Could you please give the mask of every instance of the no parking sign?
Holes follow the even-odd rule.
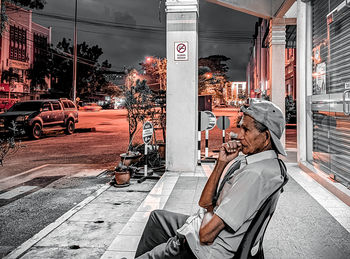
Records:
[[[144,143],[147,144],[149,144],[152,138],[153,132],[153,126],[151,122],[148,121],[144,123],[143,128],[143,135],[142,133]]]
[[[175,42],[174,51],[174,57],[175,61],[188,61],[188,42],[186,41],[182,42]]]

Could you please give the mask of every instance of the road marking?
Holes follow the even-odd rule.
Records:
[[[50,165],[51,164],[45,164],[40,166],[39,166],[26,171],[19,174],[14,175],[0,180],[0,183],[6,182],[12,179],[22,176],[26,174],[28,174],[32,172]]]
[[[38,188],[38,186],[21,186],[7,192],[0,194],[0,199],[3,199],[8,200],[13,198],[17,196],[30,191],[34,189]]]

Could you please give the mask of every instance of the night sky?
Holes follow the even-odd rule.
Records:
[[[147,56],[165,57],[165,24],[164,3],[159,7],[159,0],[78,0],[78,25],[78,43],[85,41],[91,46],[96,45],[102,48],[104,53],[100,61],[107,59],[112,65],[112,70],[121,71],[124,67],[134,67],[139,68],[138,64]],[[232,59],[228,63],[230,69],[228,73],[231,81],[245,81],[245,71],[248,60],[250,43],[254,30],[254,26],[257,18],[234,10],[200,0],[199,27],[199,57],[205,57],[211,55],[224,55]],[[46,0],[47,4],[43,10],[33,10],[33,21],[45,26],[52,26],[52,42],[55,46],[64,36],[73,40],[74,28],[73,24],[75,0]]]

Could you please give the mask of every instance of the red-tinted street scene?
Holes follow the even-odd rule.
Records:
[[[1,21],[0,36],[0,258],[91,258],[95,259],[168,258],[279,258],[283,259],[350,258],[350,44],[350,4],[348,0],[163,0],[59,0],[3,0],[0,4]]]

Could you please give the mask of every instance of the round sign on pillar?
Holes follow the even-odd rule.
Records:
[[[143,124],[143,132],[142,137],[143,135],[143,140],[145,144],[149,144],[152,138],[153,132],[153,126],[151,122],[148,121]]]
[[[204,111],[207,115],[209,120],[208,127],[207,126],[206,130],[211,130],[215,127],[216,123],[216,117],[213,112],[209,111]]]
[[[218,117],[217,121],[217,125],[219,129],[223,130],[227,130],[225,129],[229,128],[230,124],[230,121],[228,117],[226,116],[221,116],[219,117]]]
[[[199,113],[200,119],[199,117],[200,123],[200,131],[202,131],[206,130],[209,124],[209,118],[207,114],[205,112],[201,111]]]

